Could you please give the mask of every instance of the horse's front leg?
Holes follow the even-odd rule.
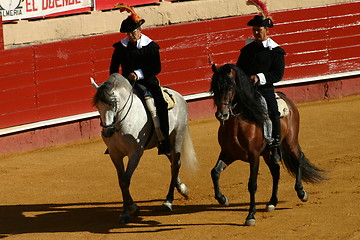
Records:
[[[171,179],[168,194],[167,194],[165,202],[163,204],[164,207],[169,210],[172,211],[172,203],[174,199],[174,193],[175,187],[180,187],[181,183],[180,179],[178,177],[179,171],[181,164],[180,157],[180,153],[171,153],[171,156],[168,157],[171,162]]]
[[[226,155],[222,150],[219,155],[218,160],[214,167],[211,171],[211,175],[213,183],[215,195],[215,198],[221,206],[222,205],[228,206],[229,204],[228,198],[224,195],[222,193],[220,189],[220,183],[219,185],[220,176],[221,172],[229,165],[234,161],[229,161]],[[227,162],[228,162],[228,164],[224,163]]]
[[[272,189],[272,194],[270,200],[267,204],[266,207],[266,211],[270,212],[275,210],[276,205],[277,207],[278,201],[278,186],[280,175],[280,165],[271,160],[269,152],[266,152],[263,156],[266,163],[271,173],[273,182]]]
[[[255,225],[255,221],[256,205],[255,196],[257,189],[257,181],[259,166],[259,155],[253,155],[249,154],[250,172],[250,177],[248,183],[248,190],[250,194],[250,204],[249,213],[246,219],[245,225],[249,226],[253,226]]]
[[[139,211],[138,206],[134,202],[129,190],[131,178],[139,162],[141,156],[141,152],[135,152],[130,155],[128,163],[126,170],[126,172],[124,168],[123,157],[117,159],[110,151],[110,155],[116,168],[118,176],[118,180],[120,188],[122,193],[123,201],[123,212],[120,216],[120,223],[126,223],[130,222],[130,215],[138,215]]]

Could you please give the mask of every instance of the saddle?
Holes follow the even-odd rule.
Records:
[[[284,100],[280,97],[278,93],[275,93],[275,95],[277,102],[278,106],[278,110],[280,114],[280,118],[284,117],[289,114],[290,111],[289,108],[286,103],[285,100]]]
[[[167,90],[169,89],[165,87],[161,87],[161,90],[164,98],[168,105],[168,110],[172,109],[175,106],[176,102],[174,96]]]

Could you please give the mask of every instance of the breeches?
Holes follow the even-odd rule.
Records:
[[[165,137],[167,137],[169,133],[169,131],[168,108],[167,110],[168,105],[163,96],[161,90],[160,86],[156,78],[155,79],[147,80],[140,80],[139,83],[143,85],[151,92],[152,96],[154,99],[155,105],[160,122],[160,127],[162,132]]]

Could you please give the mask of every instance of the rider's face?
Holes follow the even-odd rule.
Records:
[[[131,32],[127,32],[126,34],[128,35],[129,39],[129,41],[134,43],[138,41],[136,40],[139,40],[141,36],[141,30],[138,28]]]
[[[254,37],[257,42],[260,43],[263,41],[265,41],[267,38],[267,28],[262,26],[261,27],[257,26],[253,26],[252,28],[253,34]]]

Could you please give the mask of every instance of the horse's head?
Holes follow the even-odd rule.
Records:
[[[210,91],[213,93],[214,102],[217,108],[215,115],[218,120],[222,122],[229,119],[232,110],[234,105],[233,101],[236,95],[236,80],[235,82],[236,73],[234,69],[228,64],[218,68],[214,64],[212,67],[213,73]]]
[[[117,116],[119,111],[118,106],[118,95],[116,90],[115,92],[115,82],[117,75],[111,75],[107,81],[103,83],[99,86],[92,80],[92,84],[96,90],[96,94],[94,95],[93,102],[94,106],[96,106],[99,112],[100,116],[100,124],[102,127],[102,135],[107,138],[111,137],[116,131]]]

